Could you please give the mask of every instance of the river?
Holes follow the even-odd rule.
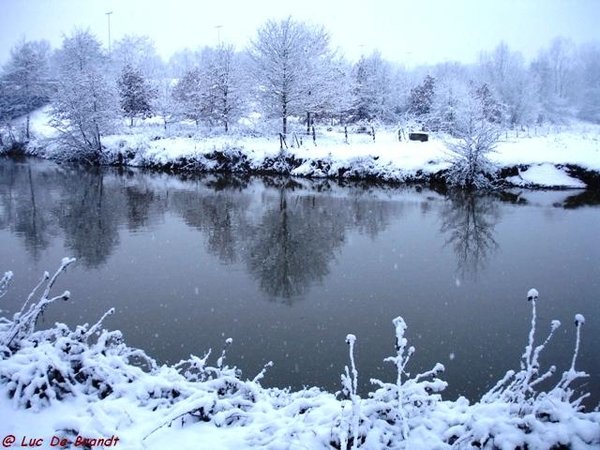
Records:
[[[447,369],[441,378],[450,383],[443,398],[453,399],[460,395],[475,401],[510,369],[518,369],[531,322],[531,306],[525,295],[532,286],[539,290],[537,343],[544,340],[554,318],[563,324],[541,357],[542,369],[556,363],[559,375],[570,366],[575,338],[574,314],[581,313],[586,319],[577,367],[593,375],[582,386],[593,394],[587,405],[598,405],[600,380],[600,206],[585,204],[586,192],[515,190],[491,196],[459,194],[444,195],[420,186],[399,187],[293,179],[204,175],[173,175],[144,171],[61,166],[45,161],[0,159],[0,271],[13,270],[15,278],[0,308],[12,316],[46,269],[52,273],[65,255],[79,260],[57,283],[56,291],[71,290],[71,299],[46,310],[42,327],[60,321],[72,325],[95,322],[111,306],[118,311],[104,323],[109,329],[121,329],[129,345],[141,348],[162,363],[173,363],[192,354],[201,356],[211,347],[215,361],[228,337],[234,338],[225,361],[242,369],[244,376],[252,379],[269,359],[275,363],[262,382],[263,386],[319,386],[333,392],[340,389],[340,375],[349,362],[345,338],[348,333],[356,334],[356,360],[363,396],[368,391],[370,378],[395,380],[393,366],[382,359],[395,353],[392,319],[400,314],[408,323],[407,339],[417,349],[406,370],[414,375],[442,362]]]

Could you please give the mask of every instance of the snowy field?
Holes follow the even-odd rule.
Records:
[[[30,297],[18,315],[0,320],[0,392],[0,429],[4,447],[72,447],[138,449],[230,449],[253,448],[284,449],[356,448],[373,449],[393,448],[402,449],[549,449],[554,448],[591,449],[600,447],[600,411],[585,412],[574,390],[588,375],[577,370],[577,360],[585,319],[581,314],[573,314],[577,333],[570,367],[547,366],[538,362],[545,347],[553,344],[554,334],[562,325],[556,320],[546,323],[538,318],[536,307],[539,294],[534,288],[522,296],[532,306],[530,335],[523,337],[524,349],[520,367],[510,371],[488,392],[472,404],[462,397],[455,401],[442,401],[444,365],[438,363],[426,373],[411,374],[410,357],[416,350],[404,336],[408,325],[398,316],[389,329],[396,334],[396,344],[386,361],[396,367],[397,377],[392,380],[371,380],[373,388],[369,396],[359,396],[356,390],[361,369],[354,364],[354,347],[361,344],[352,334],[347,335],[348,364],[340,379],[340,391],[334,394],[311,388],[295,392],[260,385],[269,362],[259,374],[241,374],[227,359],[227,348],[236,343],[225,339],[223,349],[161,368],[141,351],[126,346],[119,331],[106,331],[101,321],[115,312],[111,310],[95,325],[82,325],[73,330],[60,323],[50,330],[35,330],[36,320],[46,307],[62,307],[71,294],[50,292],[55,279],[76,260],[64,258],[59,270],[51,277],[47,274],[38,287],[45,292]],[[0,297],[10,294],[10,271],[0,279]]]
[[[347,144],[342,127],[322,128],[317,132],[315,141],[304,133],[301,124],[291,124],[296,133],[288,135],[285,158],[280,158],[280,141],[278,136],[268,137],[256,131],[258,125],[248,122],[229,135],[223,135],[207,130],[198,130],[194,125],[174,124],[165,131],[161,124],[149,120],[132,128],[124,127],[126,133],[107,136],[102,140],[108,162],[115,163],[120,160],[127,165],[145,167],[176,167],[181,169],[200,170],[269,171],[309,177],[370,177],[388,181],[418,180],[437,173],[449,167],[448,137],[433,134],[428,142],[399,141],[397,130],[388,128],[377,130],[375,142],[369,134],[358,134],[349,127]],[[580,123],[562,126],[543,126],[523,131],[512,131],[503,133],[494,153],[489,157],[500,168],[519,168],[518,173],[505,179],[508,184],[527,187],[586,188],[586,183],[576,178],[567,164],[600,174],[600,126]],[[34,115],[32,129],[36,137],[29,147],[33,153],[50,158],[61,152],[48,138],[54,137],[54,130],[48,126],[47,110],[41,110]]]

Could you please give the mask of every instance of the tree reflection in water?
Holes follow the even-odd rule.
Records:
[[[336,250],[344,240],[344,219],[338,215],[336,209],[325,204],[324,198],[311,195],[291,194],[284,186],[279,189],[279,201],[275,204],[267,205],[260,221],[251,228],[249,246],[243,257],[250,273],[257,278],[261,289],[271,298],[280,298],[286,303],[292,303],[294,299],[303,295],[311,284],[322,280],[329,272],[329,263],[333,258]]]
[[[60,175],[60,169],[54,166],[50,167],[44,166],[44,170],[35,169],[30,165],[6,159],[0,166],[0,229],[7,228],[23,239],[26,250],[34,260],[38,260],[42,252],[48,248],[57,231],[57,225],[56,216],[52,213],[53,199],[52,190],[48,188],[47,179],[56,180]]]
[[[60,216],[59,224],[65,235],[65,246],[72,251],[76,258],[87,267],[96,267],[105,263],[119,242],[119,226],[123,219],[121,212],[125,209],[125,200],[122,190],[114,183],[105,183],[105,173],[103,169],[96,168],[83,171],[79,169],[75,173],[71,173],[61,179],[63,197],[59,203]]]
[[[180,216],[188,226],[201,232],[205,242],[204,249],[225,264],[242,264],[269,300],[291,304],[304,296],[311,286],[324,280],[349,231],[354,231],[374,238],[387,227],[393,217],[401,213],[401,205],[375,198],[363,187],[345,188],[342,196],[331,192],[334,186],[327,181],[311,182],[282,178],[242,179],[231,181],[232,177],[204,176],[182,178],[170,186],[176,177],[130,171],[122,173],[115,169],[60,166],[35,162],[18,164],[5,162],[0,167],[0,228],[7,228],[23,237],[27,250],[36,261],[55,236],[63,235],[65,248],[87,268],[95,268],[107,263],[117,247],[124,227],[131,231],[147,229],[170,212]]]
[[[244,190],[235,184],[228,188],[213,182],[204,182],[197,190],[172,192],[170,206],[182,216],[187,225],[202,231],[206,239],[206,250],[225,264],[242,263],[256,280],[261,290],[270,300],[290,304],[302,298],[313,284],[320,282],[329,274],[330,264],[343,244],[348,230],[357,230],[373,237],[386,228],[392,216],[399,212],[388,203],[368,197],[362,198],[363,190],[344,196],[329,195],[326,183],[305,186],[285,178],[265,178],[253,185],[260,193]]]
[[[485,268],[488,259],[499,247],[494,237],[494,229],[500,218],[497,198],[490,196],[483,196],[472,193],[457,191],[449,194],[440,212],[442,223],[440,232],[448,236],[444,244],[452,246],[457,259],[457,273],[459,277],[477,279],[478,273]]]

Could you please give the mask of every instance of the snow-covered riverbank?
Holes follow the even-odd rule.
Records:
[[[552,320],[549,335],[536,336],[539,319],[535,308],[539,293],[533,288],[522,298],[532,306],[531,327],[519,369],[512,370],[475,404],[461,397],[455,401],[443,400],[443,365],[439,363],[424,373],[410,375],[410,356],[416,351],[405,338],[407,325],[401,317],[395,318],[389,332],[396,332],[396,347],[386,361],[396,366],[399,377],[393,380],[372,380],[373,389],[367,397],[358,395],[357,383],[361,368],[354,365],[354,347],[362,344],[354,335],[345,336],[349,351],[348,363],[337,394],[312,388],[296,391],[261,386],[263,370],[269,370],[270,362],[257,374],[241,374],[227,358],[227,347],[236,343],[226,339],[222,351],[188,359],[172,366],[157,366],[153,359],[125,344],[119,331],[106,331],[113,309],[93,326],[83,325],[72,330],[60,323],[47,330],[35,330],[37,319],[45,307],[65,307],[64,299],[70,301],[68,291],[58,295],[50,293],[56,277],[75,261],[66,257],[53,277],[46,276],[40,285],[47,287],[37,303],[26,305],[18,316],[0,320],[0,413],[3,419],[0,428],[4,446],[79,447],[87,443],[91,448],[154,449],[176,446],[183,449],[296,448],[435,449],[597,448],[600,444],[600,411],[587,412],[580,408],[586,374],[576,369],[585,317],[575,313],[576,340],[570,367],[557,367],[539,363],[541,354],[561,324]],[[0,279],[0,297],[7,295],[12,273],[8,272]]]
[[[392,129],[377,130],[375,140],[368,134],[349,133],[347,141],[342,128],[321,129],[315,137],[299,134],[287,136],[287,147],[281,152],[279,136],[266,137],[252,134],[247,130],[225,136],[199,132],[193,127],[173,129],[167,132],[159,125],[144,124],[128,129],[128,133],[108,136],[102,140],[107,163],[151,168],[202,171],[226,171],[260,173],[276,173],[296,176],[364,179],[368,178],[392,182],[443,180],[444,172],[450,164],[446,137],[433,134],[428,142],[399,141],[397,131]],[[600,126],[578,123],[567,126],[546,126],[518,132],[513,131],[502,134],[495,151],[488,156],[497,166],[501,177],[506,186],[569,188],[597,188],[600,184]],[[51,141],[55,131],[47,125],[48,117],[46,110],[40,110],[32,119],[32,128],[37,138],[28,143],[27,152],[51,159],[64,150]]]

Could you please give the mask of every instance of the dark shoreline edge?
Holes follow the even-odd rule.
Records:
[[[364,157],[346,164],[339,164],[328,158],[300,158],[291,153],[283,152],[274,157],[267,157],[258,163],[251,161],[246,153],[240,148],[227,148],[193,156],[182,156],[163,163],[141,157],[131,149],[121,149],[117,152],[103,152],[100,165],[115,167],[132,167],[148,169],[175,174],[187,173],[208,174],[229,174],[255,176],[284,176],[314,180],[325,179],[340,182],[365,182],[390,186],[409,185],[423,185],[442,192],[449,190],[446,180],[447,169],[427,173],[421,169],[393,174],[382,173],[375,163],[378,157]],[[578,189],[583,193],[590,191],[588,197],[600,198],[600,171],[589,170],[576,164],[553,164],[557,169],[564,170],[569,176],[585,183],[587,187]],[[515,185],[505,180],[509,177],[514,177],[534,165],[520,164],[501,167],[498,172],[496,190],[518,189],[539,190],[572,190],[576,188],[561,186],[545,186],[534,184]],[[0,155],[16,159],[31,157],[53,160],[60,163],[61,161],[44,154],[40,149],[21,144],[7,149],[0,149]],[[302,174],[291,174],[294,170],[308,163],[308,169]]]

